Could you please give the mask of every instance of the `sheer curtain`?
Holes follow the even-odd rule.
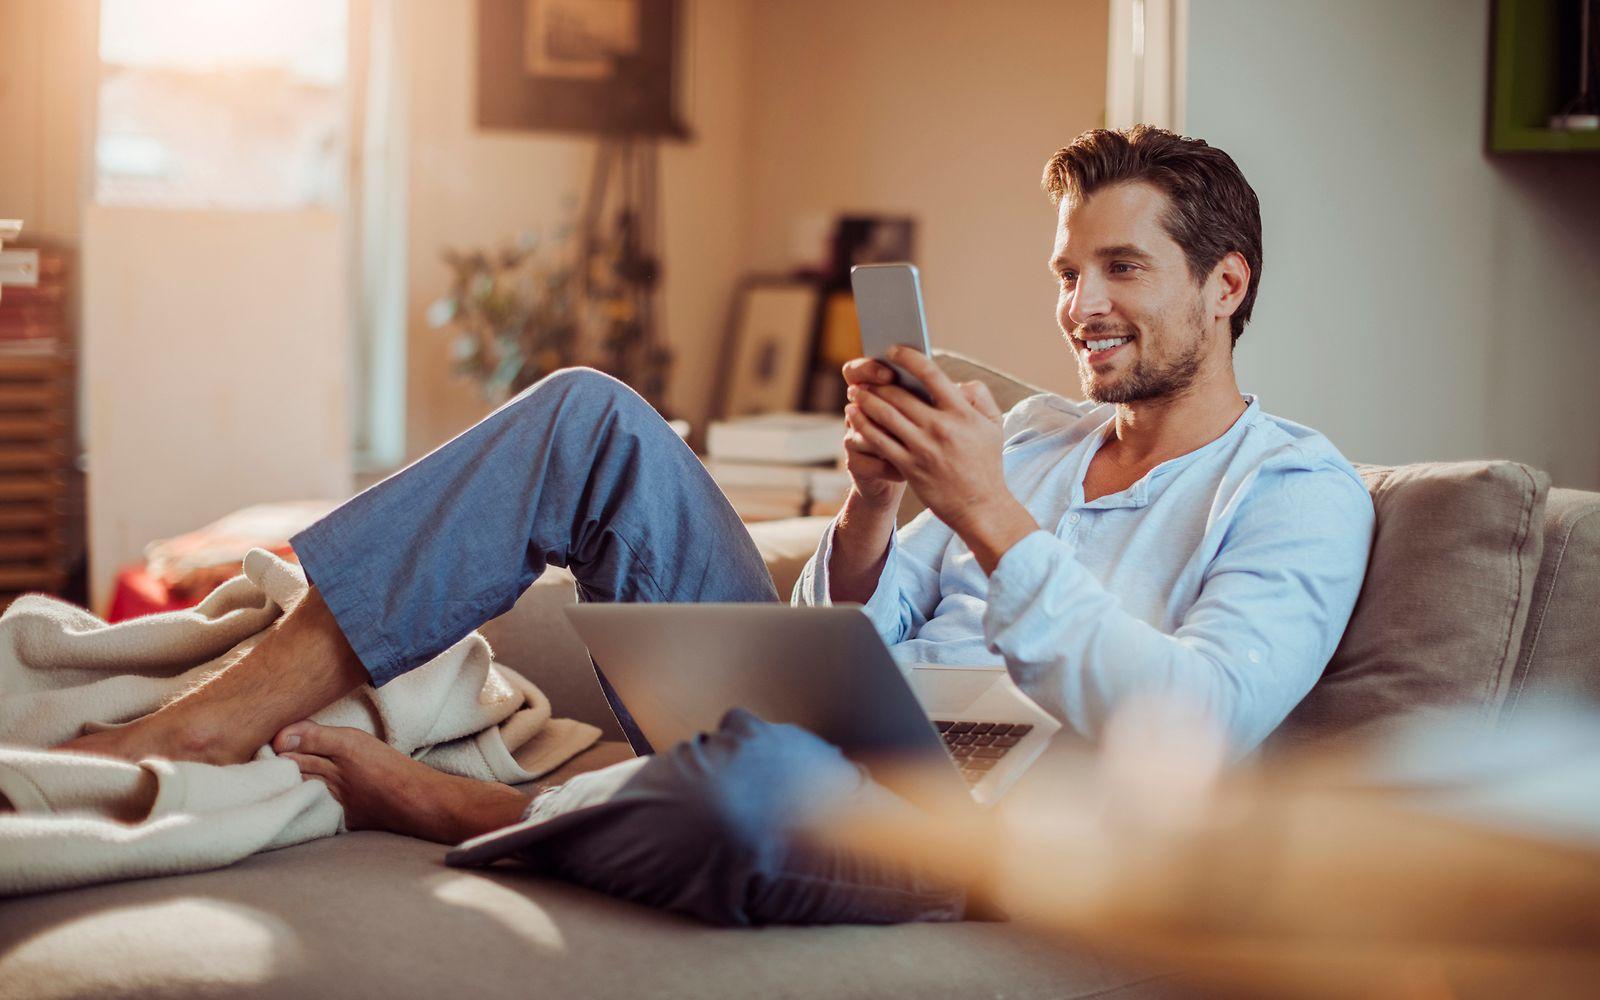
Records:
[[[406,110],[408,103],[409,3],[405,0],[353,0],[351,7],[351,149],[347,226],[352,345],[352,422],[355,466],[358,473],[384,472],[400,465],[404,452],[407,238],[407,194],[408,190]]]
[[[1185,116],[1186,64],[1189,0],[1111,0],[1108,38],[1106,127],[1120,129],[1143,123],[1183,132]]]

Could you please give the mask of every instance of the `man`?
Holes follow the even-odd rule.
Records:
[[[887,366],[863,358],[847,364],[846,452],[854,489],[795,589],[796,603],[859,602],[902,662],[1003,663],[1023,691],[1090,740],[1120,703],[1146,693],[1182,699],[1224,727],[1238,753],[1257,745],[1315,683],[1346,625],[1364,573],[1374,517],[1356,473],[1322,435],[1266,414],[1236,386],[1231,353],[1250,316],[1262,265],[1257,198],[1229,156],[1201,142],[1142,127],[1084,134],[1049,160],[1043,184],[1059,211],[1050,268],[1059,284],[1058,319],[1092,405],[1039,395],[1002,416],[980,383],[955,384],[915,351],[894,357],[931,387],[931,405],[894,386]],[[297,721],[363,683],[385,684],[508,608],[549,562],[572,567],[584,600],[750,601],[776,598],[754,545],[696,460],[637,396],[593,371],[552,376],[434,453],[354,499],[292,540],[314,586],[251,653],[192,693],[126,729],[78,739],[69,748],[125,756],[153,753],[221,762],[245,759],[266,740],[339,797],[351,828],[386,828],[450,843],[531,817],[549,832],[525,857],[580,883],[723,923],[960,919],[965,903],[959,888],[798,838],[804,807],[894,799],[814,735],[732,711],[717,733],[571,781],[530,801],[513,789],[435,773],[364,734]],[[897,534],[894,515],[908,484],[929,509]]]

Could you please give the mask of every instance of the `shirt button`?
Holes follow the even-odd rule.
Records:
[[[1069,523],[1074,525],[1079,523],[1081,519],[1081,515],[1078,513],[1072,513],[1069,518]]]
[[[1251,663],[1259,663],[1261,659],[1260,653],[1254,649],[1248,650],[1248,658]]]

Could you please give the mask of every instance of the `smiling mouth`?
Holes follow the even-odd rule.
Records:
[[[1130,335],[1115,337],[1090,337],[1084,338],[1076,336],[1072,338],[1077,347],[1085,353],[1087,359],[1092,362],[1108,358],[1116,350],[1135,339]]]

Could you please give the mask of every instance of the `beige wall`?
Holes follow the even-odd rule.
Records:
[[[1253,323],[1237,348],[1242,387],[1260,393],[1267,409],[1319,428],[1353,459],[1379,462],[1507,456],[1546,469],[1558,485],[1600,489],[1600,169],[1591,158],[1550,156],[1491,159],[1482,154],[1489,0],[1354,0],[1338,5],[1310,1],[1194,0],[1190,20],[1188,130],[1231,152],[1262,198],[1266,261]]]
[[[341,235],[337,214],[324,211],[266,212],[175,211],[89,206],[84,214],[84,310],[81,381],[86,418],[91,606],[104,610],[115,571],[139,560],[148,541],[192,530],[241,507],[272,501],[345,497],[352,481]]]
[[[80,164],[86,169],[89,160],[78,151],[83,148],[87,123],[82,111],[94,84],[91,76],[94,5],[86,0],[0,0],[0,218],[22,218],[26,238],[59,244],[75,242],[79,232]]]
[[[488,411],[475,386],[451,374],[446,334],[428,328],[423,314],[429,303],[447,290],[448,272],[438,254],[443,247],[495,246],[525,231],[548,231],[570,215],[569,203],[582,198],[595,147],[591,139],[554,134],[481,131],[474,124],[475,4],[467,0],[429,0],[412,6],[410,228],[407,453],[413,458],[440,444]],[[665,274],[662,289],[662,329],[679,358],[669,403],[692,418],[701,416],[713,372],[712,357],[722,334],[728,294],[740,270],[747,162],[748,78],[750,8],[746,0],[693,0],[686,4],[685,51],[689,68],[684,95],[684,113],[697,138],[691,143],[666,145],[661,168]]]
[[[748,247],[752,266],[774,269],[791,263],[797,224],[847,211],[906,213],[919,217],[919,254],[933,344],[981,356],[1049,388],[1076,393],[1076,372],[1053,319],[1055,287],[1045,268],[1055,217],[1038,184],[1047,157],[1079,133],[1101,123],[1105,95],[1107,8],[1105,0],[1007,0],[995,3],[928,2],[924,0],[758,0],[755,30],[753,185]]]

